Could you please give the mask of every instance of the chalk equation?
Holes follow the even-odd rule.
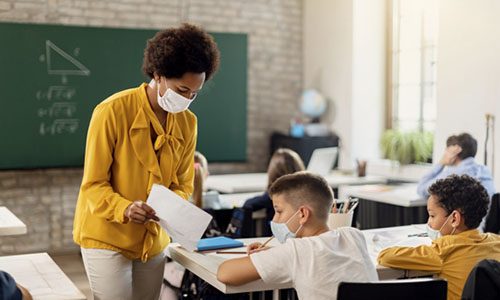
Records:
[[[79,127],[79,119],[56,119],[51,122],[41,122],[39,130],[40,135],[44,136],[47,135],[57,135],[67,133],[72,134],[76,133]]]
[[[38,90],[35,95],[37,100],[60,101],[68,101],[72,99],[76,94],[76,89],[70,86],[49,86],[47,90]]]
[[[46,117],[52,117],[59,118],[63,117],[65,118],[69,118],[73,117],[76,111],[76,103],[68,102],[55,102],[57,103],[53,103],[50,107],[44,108],[39,108],[38,112],[38,116],[41,118]]]

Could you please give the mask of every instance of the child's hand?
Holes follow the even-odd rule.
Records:
[[[249,255],[255,253],[265,250],[269,249],[269,247],[262,247],[262,243],[257,242],[250,244],[247,248],[247,252]]]

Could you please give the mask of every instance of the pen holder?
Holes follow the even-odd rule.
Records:
[[[327,223],[331,231],[340,227],[348,227],[352,226],[353,215],[353,211],[348,213],[331,213],[329,214],[328,223]]]

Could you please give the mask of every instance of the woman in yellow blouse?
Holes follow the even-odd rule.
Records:
[[[493,259],[500,260],[500,236],[493,234],[481,234],[477,228],[487,212],[489,201],[487,192],[480,182],[467,175],[452,175],[446,178],[436,181],[429,189],[430,196],[427,205],[429,215],[428,224],[428,235],[433,241],[432,246],[404,247],[394,247],[383,250],[379,255],[378,260],[379,264],[384,266],[403,269],[428,271],[436,274],[440,277],[446,279],[448,283],[448,300],[459,300],[466,280],[473,267],[480,261],[484,259]]]
[[[211,78],[219,65],[219,52],[213,38],[203,30],[193,25],[185,24],[177,28],[172,28],[161,31],[148,41],[144,54],[143,71],[152,79],[150,83],[116,93],[96,106],[88,130],[83,178],[74,219],[74,241],[81,246],[85,267],[95,299],[158,299],[163,276],[164,258],[162,252],[169,242],[169,238],[157,223],[149,221],[157,219],[154,210],[145,203],[153,183],[162,184],[187,200],[193,190],[194,164],[193,160],[197,135],[197,121],[195,115],[187,109],[205,82]]]

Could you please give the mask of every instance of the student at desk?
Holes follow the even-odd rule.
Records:
[[[152,80],[137,87],[118,92],[97,105],[93,112],[89,126],[86,145],[83,177],[75,213],[73,239],[80,246],[85,268],[95,300],[110,299],[158,299],[164,270],[164,250],[171,239],[157,223],[150,220],[159,220],[154,210],[145,203],[153,184],[161,184],[187,200],[193,190],[194,162],[197,134],[197,118],[188,108],[206,81],[210,79],[219,66],[219,52],[214,39],[204,30],[194,25],[184,24],[176,28],[170,28],[160,31],[148,41],[144,53],[143,72]]]
[[[267,170],[268,180],[267,190],[268,190],[275,181],[282,176],[305,170],[304,163],[298,154],[294,150],[283,148],[281,148],[276,150],[271,159]],[[252,211],[257,211],[264,208],[266,209],[266,217],[263,232],[263,236],[269,236],[272,234],[270,226],[270,222],[273,218],[274,214],[274,208],[270,197],[268,191],[267,191],[260,195],[246,200],[243,206],[244,209],[248,209]]]
[[[484,259],[493,259],[500,260],[500,236],[493,234],[482,234],[476,229],[487,211],[489,201],[486,190],[478,181],[467,175],[451,175],[445,179],[437,180],[429,189],[430,195],[427,206],[429,217],[427,226],[429,237],[434,240],[431,246],[426,245],[415,247],[394,247],[382,250],[379,255],[378,260],[379,264],[388,267],[412,270],[419,270],[433,272],[448,281],[448,300],[456,300],[460,299],[466,279],[473,267],[480,261]]]
[[[300,299],[335,299],[338,285],[342,281],[368,281],[377,280],[378,276],[374,266],[369,257],[363,234],[355,228],[345,227],[332,231],[327,227],[327,221],[333,202],[333,194],[329,184],[321,177],[305,171],[279,177],[269,190],[275,211],[275,215],[271,224],[273,235],[282,245],[275,247],[269,248],[257,243],[249,245],[249,256],[228,260],[221,264],[217,273],[218,280],[229,285],[241,285],[261,278],[264,282],[278,284],[292,282]]]
[[[32,297],[28,290],[15,282],[14,278],[9,274],[3,271],[0,271],[0,300],[32,300]]]
[[[417,187],[417,193],[424,199],[429,196],[428,189],[436,180],[445,178],[450,175],[455,174],[459,175],[466,174],[478,180],[486,189],[490,198],[495,193],[495,189],[491,173],[486,166],[477,163],[474,159],[477,152],[477,140],[467,133],[463,133],[458,135],[449,136],[446,142],[446,148],[444,153],[438,164],[427,174],[421,179]]]
[[[219,194],[217,191],[206,191],[204,184],[209,175],[208,164],[206,157],[202,154],[196,150],[194,157],[194,165],[195,169],[194,182],[194,186],[193,193],[191,199],[192,203],[198,207],[203,208],[220,209]]]

